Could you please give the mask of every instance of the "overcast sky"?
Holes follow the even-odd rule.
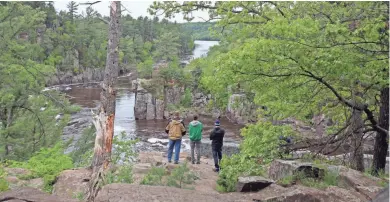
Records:
[[[134,18],[136,18],[140,16],[146,16],[151,17],[147,11],[147,9],[153,2],[154,1],[150,1],[144,0],[146,1],[122,1],[122,5],[128,10],[130,11],[130,15]],[[109,16],[109,1],[102,1],[98,3],[93,5],[92,4],[92,8],[97,11],[104,16]],[[192,13],[195,18],[192,22],[200,22],[204,20],[202,19],[208,19],[208,15],[207,12],[203,11],[199,11]],[[55,1],[54,4],[55,7],[58,12],[61,10],[67,10],[67,9],[66,5],[70,2],[68,1]],[[177,14],[171,21],[183,22],[187,22],[183,19],[183,15],[179,14]],[[85,12],[86,7],[89,7],[86,5],[80,5],[79,8],[78,14],[81,14],[83,10]],[[92,1],[77,1],[78,3],[83,2],[94,2]],[[123,14],[127,14],[129,12],[124,10]]]

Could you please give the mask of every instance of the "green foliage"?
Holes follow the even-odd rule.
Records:
[[[69,169],[73,167],[72,159],[68,156],[63,153],[63,148],[61,143],[57,143],[54,147],[50,148],[43,148],[38,152],[33,155],[27,162],[22,162],[10,161],[10,166],[13,167],[24,168],[29,170],[32,172],[28,176],[24,176],[25,179],[30,179],[39,177],[44,179],[44,190],[51,193],[53,183],[55,182],[55,179],[60,172],[64,170]]]
[[[197,177],[194,173],[190,172],[189,167],[188,169],[187,164],[185,161],[185,163],[180,165],[174,169],[172,171],[170,176],[168,177],[167,186],[171,186],[179,188],[186,188],[186,185],[191,184],[193,184]]]
[[[192,103],[192,95],[190,89],[186,88],[185,93],[182,97],[181,102],[180,104],[184,107],[188,108],[191,107]]]
[[[150,78],[152,77],[153,69],[153,61],[151,57],[150,57],[143,62],[142,62],[137,65],[138,75],[139,73],[140,78]]]
[[[81,136],[74,146],[74,150],[70,153],[70,157],[72,158],[75,167],[86,167],[90,165],[93,157],[93,152],[94,142],[96,130],[94,126],[85,129],[84,130]]]
[[[137,154],[134,149],[134,145],[139,141],[138,139],[132,140],[133,139],[128,139],[126,132],[122,131],[119,135],[114,136],[113,143],[112,162],[115,164],[129,165],[132,164],[137,156]]]
[[[10,21],[0,21],[0,28],[3,32],[0,44],[0,141],[0,161],[9,160],[25,160],[30,159],[31,155],[43,147],[50,147],[60,140],[62,134],[62,130],[66,123],[69,117],[69,105],[64,96],[56,92],[46,91],[42,92],[45,86],[45,80],[55,72],[55,63],[61,60],[59,57],[44,55],[47,50],[42,39],[42,44],[37,43],[38,38],[37,31],[42,30],[45,23],[49,28],[52,24],[47,20],[53,20],[54,8],[52,4],[39,3],[35,4],[16,2],[6,2],[0,8],[0,19],[10,19]],[[64,117],[60,120],[53,119],[60,113],[64,113]]]
[[[236,154],[229,157],[223,157],[223,158],[220,164],[221,170],[220,170],[217,182],[218,186],[218,191],[223,192],[232,192],[236,190],[236,184],[239,176],[243,176],[258,175],[263,176],[265,175],[264,168],[261,164],[258,163],[257,159],[251,158],[249,156],[245,156],[245,154],[239,153],[241,154]]]
[[[85,197],[85,194],[82,192],[78,192],[74,194],[73,197],[74,198],[80,200],[78,201],[83,201]]]
[[[333,120],[335,124],[329,132],[339,129],[344,125],[350,114],[351,108],[350,103],[358,103],[367,106],[365,117],[372,111],[376,119],[378,115],[379,103],[375,100],[381,89],[388,86],[388,61],[389,43],[387,22],[388,16],[388,5],[383,2],[344,2],[340,3],[328,2],[280,2],[276,4],[271,2],[210,2],[201,1],[185,3],[175,2],[155,2],[150,8],[150,13],[162,12],[168,17],[181,12],[186,20],[192,20],[191,10],[211,7],[208,12],[211,18],[220,17],[216,27],[231,28],[231,34],[221,38],[220,46],[212,49],[210,53],[201,63],[202,71],[201,85],[213,94],[219,102],[227,102],[228,96],[223,96],[228,90],[230,86],[239,83],[241,91],[254,94],[253,102],[259,105],[266,106],[274,119],[281,119],[292,116],[297,119],[308,121],[312,118],[308,114],[322,113]],[[240,8],[239,12],[230,12],[234,8]]]
[[[266,164],[271,162],[274,159],[280,157],[280,152],[279,148],[280,144],[284,144],[284,142],[278,138],[281,136],[286,137],[292,137],[296,136],[295,132],[292,130],[291,126],[283,125],[285,126],[276,126],[269,122],[259,122],[256,124],[247,126],[241,130],[241,134],[244,138],[244,140],[240,146],[240,152],[244,155],[250,158],[257,158],[262,159],[262,162]]]
[[[283,186],[289,186],[298,183],[308,187],[312,187],[320,189],[324,189],[330,186],[338,186],[339,177],[339,173],[338,172],[330,171],[326,171],[323,177],[321,178],[313,178],[306,176],[303,172],[299,172],[293,175],[290,175],[283,178],[279,180],[278,181],[277,183]]]
[[[230,192],[235,191],[238,177],[244,175],[264,175],[264,165],[269,163],[280,155],[279,148],[280,143],[279,136],[293,136],[294,134],[290,126],[275,126],[268,122],[258,122],[257,124],[249,125],[241,131],[241,135],[245,138],[244,139],[240,146],[240,153],[227,158],[223,157],[221,164],[221,168],[218,180],[217,182],[219,191],[226,192]]]
[[[106,185],[106,184],[119,183],[129,183],[129,184],[133,183],[133,176],[132,169],[132,165],[128,164],[127,164],[120,166],[117,171],[111,170],[110,170],[106,173],[105,178],[103,183]]]
[[[137,154],[134,149],[134,145],[139,141],[135,140],[128,139],[126,134],[124,131],[119,135],[114,136],[113,143],[113,149],[111,158],[114,165],[120,165],[117,170],[112,169],[107,172],[105,177],[104,184],[119,183],[132,183],[133,179],[132,166]]]
[[[387,187],[389,184],[389,175],[383,170],[381,170],[379,171],[377,176],[373,176],[372,174],[372,170],[370,169],[365,169],[364,175],[367,177],[376,177],[382,179],[377,182],[378,184],[378,186],[385,187]]]
[[[126,165],[121,167],[120,167],[117,174],[117,181],[115,182],[122,183],[129,183],[129,184],[133,182],[132,166],[128,165]]]
[[[8,175],[7,174],[3,168],[1,164],[0,167],[0,192],[7,191],[9,189],[9,185],[7,180],[4,178]]]
[[[193,39],[196,40],[217,41],[221,39],[221,37],[217,35],[213,34],[213,32],[209,31],[212,29],[219,33],[223,30],[222,29],[218,29],[215,22],[191,22],[187,23],[183,23],[182,26],[185,31],[191,34]]]
[[[160,167],[152,167],[150,171],[145,175],[140,184],[147,185],[153,185],[157,186],[159,185],[163,185],[162,179],[165,174],[166,173],[164,168]]]
[[[278,181],[277,183],[282,186],[289,186],[293,184],[295,184],[295,176],[293,175],[289,175],[285,177],[284,177],[279,180]]]

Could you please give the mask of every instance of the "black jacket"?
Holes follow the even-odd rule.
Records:
[[[210,136],[210,140],[212,140],[212,148],[222,148],[223,144],[223,140],[225,132],[222,128],[216,128],[211,132]]]

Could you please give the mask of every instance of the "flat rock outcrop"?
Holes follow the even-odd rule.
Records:
[[[17,189],[5,192],[0,194],[0,201],[3,202],[77,202],[79,201],[71,198],[67,198],[55,196],[49,194],[41,191],[37,189],[28,187],[23,187]]]
[[[78,194],[85,195],[87,195],[86,194],[88,190],[88,184],[90,180],[91,173],[91,169],[82,168],[81,169],[67,170],[63,171],[58,177],[56,182],[54,185],[53,194],[59,197],[64,197],[71,198]]]
[[[170,187],[158,186],[135,185],[129,184],[111,184],[104,186],[97,196],[95,202],[149,202],[156,201],[163,202],[201,202],[211,202],[220,201],[229,202],[250,201],[241,198],[232,194],[226,194],[204,193],[199,191],[195,191],[186,189],[182,189]]]

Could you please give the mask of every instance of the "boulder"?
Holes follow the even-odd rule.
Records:
[[[237,193],[238,192],[245,192],[258,191],[263,189],[275,182],[273,181],[260,176],[248,176],[246,177],[239,177],[238,180],[236,188]]]
[[[138,155],[138,162],[141,163],[148,163],[152,165],[150,166],[159,166],[163,164],[165,159],[162,152],[140,152]]]
[[[111,201],[120,202],[149,202],[156,201],[184,202],[210,202],[221,201],[228,202],[249,201],[247,200],[242,200],[242,196],[226,194],[210,193],[204,193],[204,192],[185,189],[181,189],[172,187],[154,186],[139,185],[125,184],[118,184],[114,183],[102,187],[95,200],[95,202],[107,202]]]
[[[54,185],[53,194],[60,197],[70,198],[74,197],[75,194],[86,194],[88,190],[88,184],[91,178],[90,179],[91,173],[92,171],[88,169],[82,168],[83,169],[67,170],[63,171],[58,177],[56,182]]]
[[[355,170],[344,167],[340,169],[339,176],[339,186],[350,190],[355,190],[359,192],[361,194],[368,200],[372,200],[382,189],[382,188],[378,186],[378,183],[382,181],[382,179],[371,176],[367,176],[363,173]]]
[[[149,163],[138,163],[134,165],[133,168],[133,173],[138,174],[147,174],[152,167],[153,166]]]
[[[325,172],[324,169],[317,166],[311,163],[305,163],[297,161],[285,160],[274,160],[271,164],[269,169],[269,173],[268,174],[271,179],[275,180],[279,180],[287,176],[290,176],[298,172],[303,172],[306,176],[316,178],[321,178]]]
[[[43,190],[44,188],[44,182],[43,178],[34,178],[36,179],[31,179],[26,182],[26,186],[39,189],[39,190]]]
[[[39,190],[34,188],[26,187],[22,187],[24,188],[20,188],[2,193],[0,195],[0,201],[5,202],[57,202],[76,202],[79,201],[71,198],[60,197],[51,195],[50,195]]]
[[[380,193],[376,195],[374,199],[370,202],[388,202],[389,200],[389,187],[385,187],[387,188],[382,189]]]
[[[260,200],[252,200],[259,202],[350,202],[352,201],[357,202],[363,202],[363,201],[351,194],[350,194],[348,190],[344,190],[336,187],[334,187],[328,190],[320,190],[301,186],[297,186],[282,192],[277,193],[275,196],[268,197],[264,199]]]

